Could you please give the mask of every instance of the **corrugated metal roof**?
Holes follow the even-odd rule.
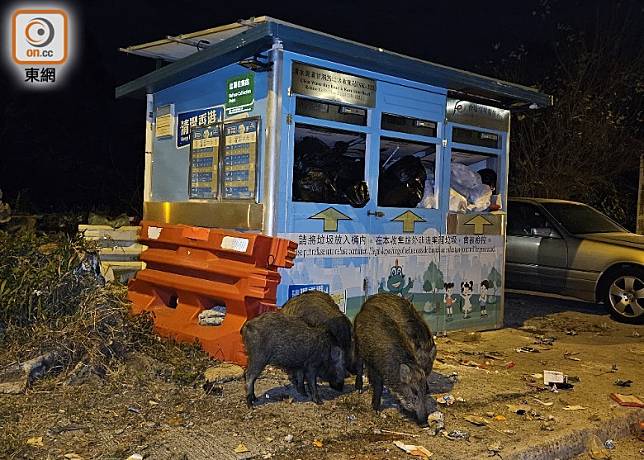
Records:
[[[116,96],[158,91],[257,54],[270,48],[275,39],[279,39],[287,50],[368,70],[448,89],[454,95],[482,100],[505,108],[527,107],[534,104],[539,107],[551,106],[553,102],[552,96],[540,92],[535,89],[422,60],[344,39],[268,17],[264,16],[237,23],[126,48],[125,52],[166,60],[172,63],[157,70],[116,88]]]

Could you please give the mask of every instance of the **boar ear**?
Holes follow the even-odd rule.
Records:
[[[404,363],[400,365],[399,373],[400,371],[400,379],[401,383],[408,384],[411,382],[411,370],[409,366]]]

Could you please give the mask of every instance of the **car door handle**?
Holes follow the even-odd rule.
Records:
[[[385,213],[381,211],[370,211],[370,209],[367,213],[368,216],[370,216],[372,215],[376,217],[384,217],[385,215]]]

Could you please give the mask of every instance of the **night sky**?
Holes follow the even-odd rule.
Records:
[[[53,91],[31,92],[17,87],[4,59],[0,75],[1,111],[0,186],[9,202],[27,211],[97,210],[112,213],[140,214],[144,136],[144,101],[140,99],[115,100],[113,88],[155,69],[152,60],[119,52],[118,48],[225,24],[254,16],[267,15],[342,37],[443,64],[490,75],[498,62],[522,44],[528,51],[527,59],[535,70],[518,83],[532,84],[553,61],[551,45],[558,24],[565,24],[592,34],[598,17],[608,14],[642,13],[641,1],[633,0],[620,2],[596,0],[525,0],[422,2],[277,1],[265,2],[233,1],[110,1],[87,0],[67,3],[73,10],[73,18],[79,31],[74,68],[63,86]]]

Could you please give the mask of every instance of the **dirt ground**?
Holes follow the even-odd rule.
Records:
[[[598,306],[512,294],[506,296],[506,329],[475,334],[460,332],[437,338],[439,352],[432,379],[435,398],[449,392],[456,400],[452,405],[437,405],[444,415],[446,432],[467,431],[469,440],[452,440],[419,427],[399,412],[392,397],[385,398],[385,409],[378,414],[370,409],[370,387],[362,395],[353,390],[350,378],[342,395],[322,385],[323,405],[317,406],[295,392],[282,372],[271,369],[265,371],[255,387],[260,403],[251,411],[245,405],[243,379],[203,388],[202,379],[191,375],[179,377],[175,363],[154,353],[136,352],[102,379],[97,377],[72,387],[56,376],[37,382],[25,395],[0,395],[0,458],[73,458],[125,459],[136,453],[148,459],[235,459],[247,458],[300,459],[412,459],[392,442],[422,445],[433,453],[432,459],[525,458],[534,445],[561,438],[573,430],[596,427],[608,419],[637,413],[644,420],[643,410],[620,407],[608,397],[612,391],[644,397],[644,328],[615,322]],[[616,438],[612,458],[643,458],[644,443],[631,436]],[[575,378],[574,389],[550,392],[538,376],[545,370],[557,370]],[[476,426],[463,418],[472,414],[483,418],[486,425]],[[523,416],[510,411],[508,405],[529,405]],[[615,386],[616,379],[633,380],[629,388]],[[538,352],[516,352],[520,347],[530,347]],[[568,406],[583,406],[577,410],[564,410]],[[574,458],[590,458],[587,453]]]

